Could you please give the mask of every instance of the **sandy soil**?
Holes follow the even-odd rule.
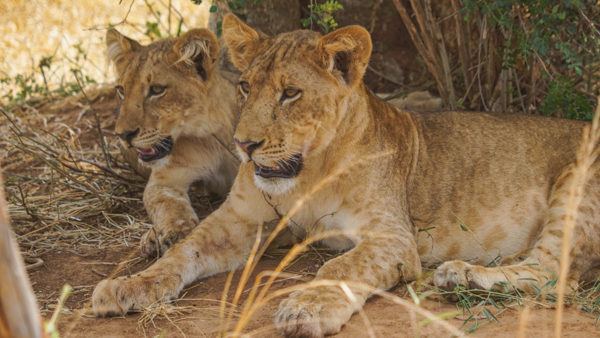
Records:
[[[94,285],[116,268],[114,263],[137,254],[137,248],[123,248],[118,249],[91,251],[82,255],[60,252],[43,256],[45,263],[43,267],[31,273],[31,279],[45,316],[49,318],[59,292],[64,282],[74,286],[75,292],[68,300],[59,323],[60,333],[65,337],[133,337],[162,335],[166,337],[191,336],[215,336],[218,332],[218,302],[221,297],[226,275],[221,274],[195,283],[184,291],[185,296],[174,305],[181,307],[181,313],[170,314],[168,318],[157,316],[154,321],[143,324],[140,313],[118,318],[98,319],[85,313]],[[408,310],[380,298],[373,298],[365,305],[365,312],[377,337],[415,337]],[[472,335],[478,337],[514,337],[518,332],[520,311],[518,307],[497,315],[498,322],[480,320],[481,325]],[[600,336],[600,330],[594,317],[572,308],[567,308],[564,327],[565,337]],[[526,328],[526,336],[537,337],[552,337],[554,310],[532,309]],[[278,337],[271,320],[277,304],[273,302],[256,314],[245,332],[261,337]],[[354,315],[338,337],[361,337],[367,335],[367,327],[360,315]],[[308,274],[315,271],[317,259],[309,255],[295,264],[290,271]],[[423,307],[437,314],[456,310],[455,305],[442,301],[425,301]],[[442,337],[449,336],[448,332],[431,323],[419,330],[422,337]],[[259,266],[259,270],[273,269],[278,260],[266,257]],[[447,321],[457,327],[461,327],[463,321],[461,315]],[[124,270],[137,271],[152,262],[143,262]],[[405,289],[401,287],[392,292],[398,295],[405,295]],[[277,284],[277,288],[290,285],[291,281]],[[472,321],[463,328],[472,326]]]

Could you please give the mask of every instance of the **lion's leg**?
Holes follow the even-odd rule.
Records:
[[[154,226],[147,233],[142,236],[140,247],[142,254],[146,256],[160,256],[172,245],[184,237],[200,222],[192,206],[188,194],[189,187],[196,178],[196,174],[192,168],[161,168],[153,171],[145,189],[143,198],[144,204]]]
[[[234,269],[245,261],[253,243],[258,230],[256,214],[248,214],[233,207],[234,203],[228,199],[220,208],[204,220],[188,237],[176,244],[170,249],[154,264],[147,269],[135,275],[103,280],[96,287],[92,295],[93,311],[98,316],[124,314],[133,310],[138,310],[156,302],[171,300],[178,296],[183,287],[197,279],[209,276],[217,273]]]
[[[276,314],[275,321],[276,325],[285,335],[305,337],[317,337],[338,332],[341,328],[350,318],[352,314],[361,309],[369,295],[376,289],[387,289],[398,283],[401,279],[410,280],[415,279],[420,273],[421,267],[415,241],[411,232],[394,229],[377,229],[382,234],[390,234],[389,238],[382,236],[367,238],[348,252],[327,262],[318,272],[315,281],[324,280],[345,281],[353,295],[349,295],[339,286],[318,286],[294,292],[286,299],[282,301]],[[355,287],[358,283],[366,288]]]
[[[548,214],[543,228],[537,240],[525,260],[517,264],[497,267],[489,267],[477,266],[461,261],[450,261],[443,264],[437,269],[434,275],[434,283],[441,288],[450,289],[459,284],[481,289],[506,288],[510,289],[514,288],[529,292],[535,292],[544,286],[548,281],[557,279],[560,266],[560,258],[564,224],[567,219],[568,203],[568,194],[573,178],[571,171],[572,167],[568,167],[556,181],[550,197]],[[575,226],[572,238],[570,254],[571,263],[569,277],[570,284],[578,282],[582,274],[591,268],[600,257],[600,241],[598,237],[600,230],[600,176],[597,170],[586,184],[583,197],[577,213]]]

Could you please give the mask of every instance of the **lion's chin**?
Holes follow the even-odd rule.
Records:
[[[274,196],[281,195],[285,194],[292,190],[296,184],[296,178],[265,178],[258,175],[254,173],[254,182],[257,187],[258,188],[266,193]]]

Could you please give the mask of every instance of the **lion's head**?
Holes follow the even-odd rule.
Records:
[[[200,137],[213,133],[220,124],[215,122],[208,105],[211,86],[214,86],[214,75],[219,49],[217,40],[213,33],[205,29],[194,29],[176,38],[161,40],[145,46],[121,34],[113,28],[107,32],[106,39],[109,58],[114,62],[118,77],[116,89],[120,102],[120,111],[115,130],[126,147],[134,147],[137,151],[139,160],[147,164],[152,164],[169,155],[180,137],[189,136]]]
[[[223,34],[234,64],[241,72],[238,94],[241,105],[241,117],[234,136],[241,158],[253,162],[255,167],[255,181],[258,187],[271,193],[283,193],[293,187],[298,176],[302,175],[304,166],[308,165],[312,158],[325,150],[335,135],[337,128],[346,116],[348,101],[357,86],[362,86],[362,79],[370,57],[372,46],[369,33],[360,26],[349,26],[323,36],[313,31],[301,30],[268,37],[257,32],[232,15],[227,15],[223,22]]]

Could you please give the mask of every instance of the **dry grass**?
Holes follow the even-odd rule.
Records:
[[[189,0],[116,0],[106,1],[84,0],[75,1],[57,0],[50,1],[36,0],[7,0],[0,2],[0,51],[0,78],[13,78],[19,75],[34,76],[37,83],[52,89],[74,82],[72,70],[77,70],[98,83],[111,83],[114,78],[106,59],[104,37],[106,29],[109,25],[114,25],[125,34],[144,43],[158,37],[147,30],[148,25],[157,25],[157,29],[164,35],[176,34],[180,29],[184,31],[194,27],[205,27],[207,20],[208,0],[201,6],[195,5]],[[43,59],[52,57],[51,65],[42,76],[40,63]],[[10,90],[18,88],[3,85],[0,94],[0,98]]]
[[[124,165],[115,141],[109,135],[114,119],[110,110],[104,110],[101,117],[91,105],[108,101],[110,97],[105,90],[97,90],[90,104],[66,101],[56,105],[26,106],[0,110],[0,133],[5,136],[0,141],[2,164],[7,175],[6,185],[11,217],[22,249],[27,256],[37,256],[58,248],[73,251],[83,245],[102,247],[137,244],[137,237],[148,226],[141,199],[144,181]]]
[[[589,179],[594,173],[591,169],[593,165],[600,156],[600,96],[597,101],[596,113],[591,126],[585,128],[583,133],[581,145],[577,153],[575,168],[573,172],[573,180],[569,192],[566,208],[567,212],[563,229],[563,235],[560,258],[560,270],[558,282],[558,299],[556,315],[555,337],[562,337],[562,318],[565,299],[565,293],[567,286],[567,280],[571,263],[570,256],[573,244],[572,241],[573,234],[576,223],[579,206],[582,200],[586,184]]]

